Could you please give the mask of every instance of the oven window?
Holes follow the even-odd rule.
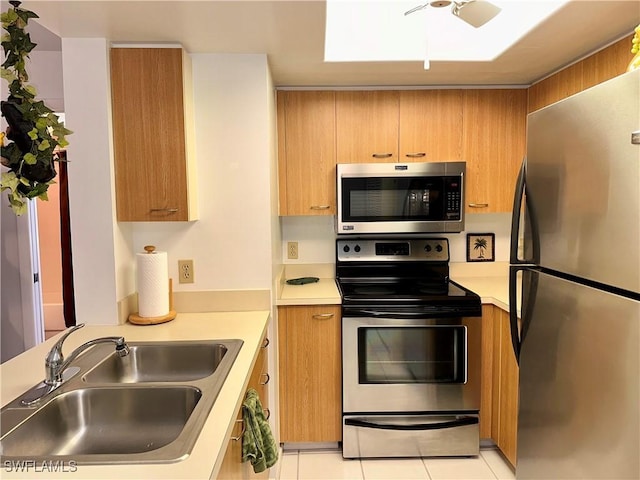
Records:
[[[422,327],[362,327],[358,329],[358,356],[359,384],[450,383],[466,383],[466,326],[424,326]]]
[[[399,177],[347,178],[342,178],[343,204],[342,220],[346,222],[389,221],[400,221],[409,219],[428,220],[442,220],[444,213],[444,181],[442,177]]]

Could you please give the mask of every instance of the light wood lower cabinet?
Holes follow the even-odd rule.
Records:
[[[516,459],[517,435],[519,370],[512,347],[508,312],[491,305],[483,305],[482,332],[482,382],[480,418],[480,438],[492,439],[511,464],[515,467]]]
[[[278,319],[280,423],[280,442],[341,442],[341,336],[340,305],[330,305],[328,306],[287,306],[278,308]]]
[[[250,462],[242,462],[242,436],[243,432],[242,409],[241,407],[236,418],[236,422],[219,472],[217,478],[219,480],[232,480],[265,479],[269,477],[269,469],[258,474],[254,473],[253,469]],[[267,416],[269,415],[268,392],[268,385],[270,378],[268,370],[267,348],[269,344],[268,338],[265,338],[252,371],[248,385],[248,389],[253,388],[257,391],[263,407],[266,411]]]

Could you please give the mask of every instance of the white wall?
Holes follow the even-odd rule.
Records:
[[[98,38],[62,38],[66,126],[75,132],[68,137],[69,190],[74,283],[77,322],[91,324],[116,324],[118,320],[116,302],[132,290],[132,273],[124,266],[132,262],[131,237],[127,226],[118,225],[115,220],[115,197],[112,154],[108,41]]]
[[[191,223],[136,223],[132,225],[134,251],[142,251],[144,245],[153,244],[160,250],[168,252],[170,278],[178,279],[177,259],[194,259],[195,284],[179,284],[174,280],[174,290],[219,290],[270,289],[272,284],[272,247],[273,235],[280,236],[273,231],[275,181],[273,92],[266,55],[210,54],[196,54],[192,56],[195,112],[195,130],[197,163],[199,220]]]
[[[336,236],[334,226],[335,216],[293,216],[281,218],[282,232],[282,242],[281,249],[285,264],[335,263],[335,242]],[[449,239],[451,262],[466,262],[466,233],[496,233],[496,261],[509,261],[509,250],[511,214],[471,214],[466,216],[465,225],[465,231],[459,234],[431,235],[432,236],[443,236]],[[286,259],[286,245],[288,241],[299,241],[298,248],[299,258],[295,260]]]
[[[37,98],[44,101],[45,104],[55,112],[64,112],[63,76],[62,71],[62,51],[38,51],[36,46],[36,50],[31,53],[26,67],[29,74],[29,83],[36,87],[37,94]]]
[[[0,204],[0,317],[1,332],[0,362],[3,362],[25,351],[25,344],[22,307],[21,270],[20,254],[18,244],[19,239],[18,230],[18,221],[25,221],[25,218],[16,217],[10,209],[6,193],[2,193]],[[29,264],[24,267],[29,269]],[[2,172],[6,171],[3,166]]]

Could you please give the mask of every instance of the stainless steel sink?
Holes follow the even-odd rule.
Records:
[[[144,343],[144,344],[128,342],[130,353],[124,357],[120,357],[114,352],[88,372],[83,378],[87,383],[127,383],[150,382],[182,382],[200,379],[213,374],[220,364],[228,351],[227,345],[219,343],[181,342]]]
[[[82,371],[33,406],[25,406],[20,402],[32,392],[26,392],[0,410],[0,448],[2,462],[12,460],[49,461],[73,461],[77,464],[169,463],[186,459],[192,449],[242,345],[241,339],[191,342],[129,342],[131,362],[126,363],[127,357],[115,357],[112,349],[98,346],[92,348],[75,363]]]
[[[20,424],[2,439],[3,454],[9,456],[20,455],[26,452],[33,456],[66,455],[76,457],[80,455],[115,454],[119,455],[152,451],[170,443],[178,437],[201,398],[202,394],[199,389],[187,386],[154,388],[92,388],[72,390],[56,396]]]

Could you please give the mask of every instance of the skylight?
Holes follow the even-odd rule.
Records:
[[[502,9],[494,18],[479,28],[474,27],[452,14],[451,6],[439,8],[430,6],[405,16],[406,11],[429,2],[423,0],[327,0],[325,43],[325,62],[424,61],[427,69],[429,61],[490,61],[499,56],[537,25],[563,6],[569,0],[490,0],[492,4]]]

